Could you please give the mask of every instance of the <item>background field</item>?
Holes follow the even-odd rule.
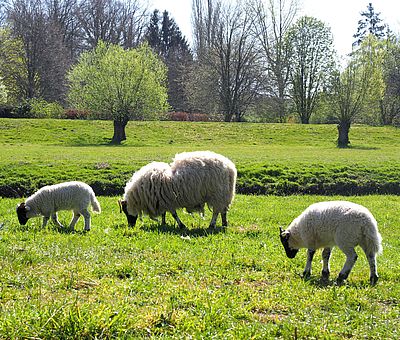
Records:
[[[108,146],[108,142],[112,132],[112,123],[104,121],[18,120],[0,119],[0,195],[4,197],[15,197],[29,195],[43,185],[70,179],[80,179],[92,185],[98,194],[109,195],[121,194],[125,183],[136,169],[152,160],[170,162],[175,153],[190,150],[209,149],[226,155],[236,163],[239,172],[238,193],[271,194],[285,195],[298,193],[307,194],[342,195],[383,193],[400,194],[400,128],[355,126],[351,130],[352,149],[336,149],[336,125],[254,124],[247,123],[129,122],[127,129],[127,141],[121,146]]]
[[[79,179],[91,183],[99,193],[121,193],[125,182],[138,167],[152,160],[169,161],[177,151],[207,149],[225,154],[237,164],[239,171],[239,190],[251,192],[252,188],[281,194],[264,196],[238,194],[228,215],[229,228],[207,229],[211,213],[206,211],[205,221],[197,215],[179,214],[190,229],[178,230],[168,215],[168,226],[162,226],[146,217],[133,229],[129,229],[117,205],[117,197],[99,197],[103,212],[93,216],[91,232],[82,234],[82,220],[78,223],[76,233],[50,225],[43,231],[40,219],[31,219],[25,227],[19,225],[14,210],[19,198],[0,198],[0,338],[176,338],[261,339],[270,338],[399,339],[400,254],[399,195],[338,196],[304,195],[283,195],[299,192],[317,182],[323,190],[341,188],[348,195],[353,191],[374,187],[379,189],[399,186],[399,129],[357,126],[351,130],[352,148],[344,151],[335,147],[336,126],[151,122],[128,123],[128,139],[123,146],[113,147],[106,145],[112,128],[109,122],[34,120],[0,120],[0,183],[10,196],[26,195],[42,185],[62,180]],[[287,259],[278,238],[278,226],[285,226],[312,202],[344,198],[364,205],[376,216],[383,239],[384,252],[378,259],[379,283],[374,287],[369,286],[369,269],[364,254],[358,249],[359,258],[346,284],[339,287],[333,282],[345,260],[340,250],[334,249],[331,262],[332,279],[326,286],[319,283],[321,252],[315,256],[312,277],[305,282],[300,276],[305,266],[306,250],[301,251],[294,260]],[[72,214],[62,211],[60,221],[67,225]]]

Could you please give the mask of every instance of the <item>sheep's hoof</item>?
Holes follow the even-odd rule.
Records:
[[[321,279],[321,283],[323,284],[327,284],[329,282],[329,278],[330,274],[328,271],[322,271]]]
[[[308,280],[311,276],[311,272],[308,271],[304,271],[302,277],[303,279]]]
[[[370,285],[373,286],[376,284],[379,278],[377,275],[374,275],[370,277]]]
[[[345,280],[346,280],[348,275],[344,275],[340,273],[336,281],[337,285],[339,286],[343,285]]]

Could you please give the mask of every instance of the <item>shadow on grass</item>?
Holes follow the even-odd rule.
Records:
[[[175,225],[168,224],[164,225],[155,223],[157,224],[145,225],[140,228],[145,231],[152,232],[156,232],[183,236],[196,237],[204,237],[210,235],[222,233],[226,232],[226,227],[202,228],[199,227],[195,228],[180,228]]]
[[[50,229],[60,233],[61,234],[70,234],[85,235],[90,232],[90,230],[88,231],[83,229],[76,228],[73,230],[67,226],[60,227],[56,225],[53,224],[50,228],[48,226],[46,227]]]
[[[362,288],[371,287],[369,283],[364,281],[354,282],[345,280],[343,283],[337,283],[336,279],[324,279],[320,277],[316,276],[312,276],[314,277],[306,278],[301,278],[306,282],[307,282],[311,285],[315,286],[317,288],[323,289],[337,287],[335,288],[347,287],[358,288]]]
[[[345,148],[338,148],[341,149],[346,149],[363,150],[367,151],[370,150],[378,150],[382,148],[370,146],[356,145],[351,145]]]

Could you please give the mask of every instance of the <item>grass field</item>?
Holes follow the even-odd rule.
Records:
[[[105,195],[120,194],[126,181],[137,168],[153,160],[169,162],[176,152],[192,150],[209,149],[226,155],[236,163],[239,172],[238,193],[271,194],[342,194],[346,195],[383,193],[400,194],[400,142],[400,130],[392,127],[376,127],[354,126],[351,130],[352,149],[338,149],[335,145],[337,134],[335,125],[256,124],[240,123],[236,124],[188,122],[129,122],[127,129],[127,141],[119,147],[107,145],[112,132],[112,123],[104,121],[22,120],[0,119],[0,144],[2,155],[0,162],[0,196],[13,197],[28,195],[43,185],[73,178],[84,180],[93,186],[96,192]]]
[[[400,323],[400,284],[399,253],[400,241],[399,218],[399,196],[369,196],[348,198],[368,207],[378,220],[383,238],[384,253],[377,259],[380,280],[375,287],[370,287],[368,264],[362,251],[358,248],[359,258],[346,284],[338,288],[333,281],[344,262],[344,255],[337,249],[332,256],[332,281],[327,285],[320,285],[319,278],[321,268],[319,251],[314,261],[314,273],[309,281],[304,281],[300,276],[304,267],[306,254],[305,249],[293,260],[287,259],[279,242],[278,225],[286,225],[310,203],[328,198],[319,196],[291,196],[287,197],[238,195],[229,215],[230,226],[226,230],[218,229],[214,232],[205,229],[211,214],[207,213],[206,221],[180,213],[190,229],[185,232],[176,229],[170,218],[168,226],[163,228],[146,218],[133,229],[128,229],[123,216],[119,213],[115,198],[99,197],[104,213],[93,217],[93,229],[85,235],[79,232],[72,234],[51,225],[43,231],[40,227],[40,220],[32,220],[27,227],[19,227],[14,211],[17,199],[2,199],[0,206],[2,226],[0,233],[0,314],[0,338],[119,338],[140,337],[248,339],[253,338],[295,338],[394,339],[399,337]],[[63,213],[60,220],[66,224],[70,217],[69,213]],[[81,221],[76,229],[83,230]]]
[[[341,339],[397,339],[400,331],[400,266],[399,195],[333,196],[283,194],[301,192],[308,185],[330,184],[323,188],[361,189],[360,182],[382,189],[388,183],[396,189],[399,184],[400,129],[356,126],[351,131],[352,148],[345,150],[335,148],[336,126],[251,124],[144,122],[128,123],[128,141],[120,147],[107,146],[112,126],[110,122],[39,120],[4,120],[0,121],[0,187],[11,190],[9,194],[26,194],[45,184],[72,179],[84,180],[95,186],[98,192],[120,193],[125,182],[138,167],[152,160],[169,161],[177,151],[208,149],[228,155],[239,168],[239,188],[264,188],[264,192],[278,192],[281,196],[237,195],[228,216],[229,227],[225,229],[207,230],[211,212],[206,212],[205,220],[179,212],[189,230],[178,230],[169,215],[165,228],[145,217],[133,230],[127,227],[124,215],[119,213],[116,197],[100,196],[103,213],[92,217],[92,231],[84,234],[81,220],[75,233],[50,225],[42,230],[40,218],[31,220],[23,227],[18,224],[14,206],[22,199],[2,197],[0,204],[0,338],[10,339],[21,338],[161,338],[272,339],[276,338]],[[383,239],[383,253],[378,259],[379,283],[374,287],[369,286],[369,269],[364,254],[358,249],[359,258],[345,286],[338,286],[333,282],[345,260],[344,255],[335,248],[331,262],[332,279],[326,286],[320,283],[320,252],[315,256],[311,280],[303,280],[300,276],[305,266],[306,250],[301,251],[294,260],[287,259],[278,237],[278,226],[286,226],[312,202],[344,198],[365,205],[376,216]],[[61,212],[60,221],[67,225],[71,217],[69,212]]]

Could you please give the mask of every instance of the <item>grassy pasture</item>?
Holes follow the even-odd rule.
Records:
[[[230,225],[226,230],[218,229],[214,232],[205,229],[211,214],[207,212],[205,222],[196,216],[180,214],[190,229],[186,231],[176,230],[171,217],[167,227],[161,227],[155,222],[145,218],[133,229],[127,229],[124,216],[119,213],[115,198],[100,197],[103,213],[93,217],[93,227],[89,233],[70,233],[50,225],[42,231],[39,219],[30,221],[27,227],[18,226],[14,210],[17,199],[2,199],[0,204],[1,228],[0,235],[0,338],[178,338],[262,339],[269,338],[394,339],[399,337],[400,255],[399,196],[368,196],[347,198],[369,208],[378,220],[383,238],[384,253],[377,259],[380,280],[374,288],[368,285],[369,270],[364,254],[358,249],[359,258],[346,284],[339,287],[334,284],[334,280],[345,260],[341,252],[335,248],[331,259],[332,281],[327,285],[321,285],[319,279],[321,267],[319,250],[314,260],[313,275],[307,282],[300,278],[306,259],[305,249],[293,261],[286,258],[277,233],[279,225],[286,225],[309,204],[320,200],[341,198],[317,196],[254,196],[238,195],[228,216]],[[71,214],[64,212],[59,220],[67,224]],[[82,230],[83,226],[81,220],[76,229]]]
[[[239,193],[272,194],[283,195],[297,193],[326,194],[348,194],[400,193],[400,128],[355,126],[351,130],[352,149],[339,149],[335,147],[337,131],[334,125],[249,124],[171,122],[129,122],[127,129],[127,140],[123,145],[116,147],[107,144],[112,132],[112,123],[102,121],[21,120],[0,119],[0,196],[13,197],[28,195],[43,185],[70,179],[80,179],[92,185],[97,193],[108,195],[120,194],[127,180],[136,169],[152,160],[169,162],[176,152],[209,149],[226,155],[236,163],[239,172],[238,189]]]
[[[277,193],[283,196],[238,195],[228,215],[229,227],[225,229],[206,230],[211,214],[206,212],[205,220],[179,212],[189,231],[177,230],[170,215],[166,228],[146,218],[133,229],[127,228],[123,214],[119,213],[115,197],[99,196],[103,213],[93,216],[91,232],[84,234],[81,220],[75,233],[58,229],[52,224],[42,231],[40,219],[29,220],[27,227],[19,226],[14,209],[20,199],[2,197],[0,203],[0,338],[176,338],[261,339],[270,338],[399,339],[400,254],[399,195],[340,196],[302,195],[283,195],[303,191],[325,183],[325,190],[343,187],[348,195],[360,183],[379,189],[388,183],[396,189],[400,179],[400,130],[392,128],[354,126],[351,131],[352,148],[344,150],[335,148],[336,127],[332,125],[311,126],[263,124],[132,122],[128,124],[126,143],[118,147],[106,145],[112,129],[110,121],[14,120],[0,119],[0,188],[10,188],[10,196],[26,195],[42,185],[72,179],[88,181],[100,192],[119,194],[134,170],[152,160],[169,161],[177,151],[208,149],[225,154],[236,163],[239,171],[239,188],[252,188]],[[383,239],[384,252],[378,259],[379,282],[374,288],[368,285],[369,270],[364,254],[358,249],[359,258],[346,284],[338,288],[333,282],[345,260],[340,250],[334,250],[331,261],[332,281],[327,285],[320,285],[320,252],[315,255],[312,278],[306,281],[300,278],[306,259],[305,249],[292,260],[286,258],[277,233],[279,225],[285,226],[307,206],[317,201],[343,198],[365,205],[377,218]],[[62,223],[68,224],[71,213],[64,212],[59,215]]]

